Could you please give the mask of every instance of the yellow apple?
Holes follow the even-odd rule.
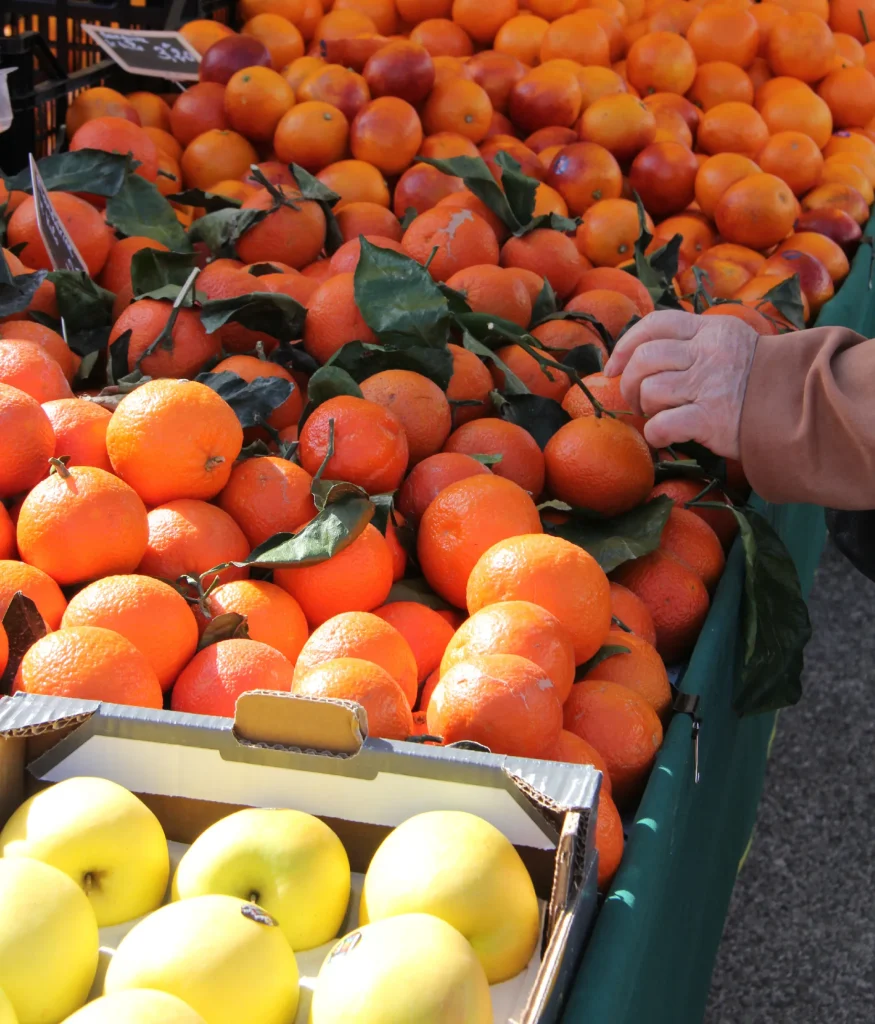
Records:
[[[365,876],[359,922],[366,923],[409,913],[432,914],[457,928],[470,942],[481,961],[491,985],[509,979],[524,969],[531,957],[539,937],[539,907],[531,877],[513,845],[496,827],[472,814],[454,811],[437,811],[420,814],[405,821],[386,837],[371,861]]]
[[[10,1001],[1,988],[0,990],[0,1024],[19,1024],[18,1018]]]
[[[233,896],[258,904],[277,920],[294,951],[306,950],[328,942],[337,935],[345,916],[350,892],[350,868],[346,851],[336,834],[318,818],[303,812],[286,809],[244,809],[220,820],[203,832],[180,860],[173,882],[174,900],[215,893]]]
[[[166,838],[158,820],[142,801],[124,787],[105,779],[81,777],[63,781],[39,792],[23,803],[10,818],[0,834],[0,853],[4,858],[27,857],[41,861],[61,870],[76,882],[89,897],[100,927],[122,923],[150,912],[160,905],[165,895],[169,874],[169,858]]]
[[[11,1003],[20,1024],[57,1024],[85,1003],[97,966],[99,941],[97,924],[92,907],[80,888],[58,869],[35,860],[17,858],[0,860],[0,986]]]
[[[207,1024],[290,1024],[294,1019],[299,997],[298,970],[294,954],[278,924],[258,906],[226,895],[205,895],[165,905],[134,926],[119,945],[109,965],[104,986],[105,995],[129,989],[157,989],[177,996],[200,1014]]]
[[[204,1024],[204,1019],[193,1009],[177,997],[161,991],[144,989],[131,989],[96,999],[72,1015],[64,1024]]]
[[[457,930],[436,917],[415,912],[360,927],[339,941],[326,959],[317,978],[312,999],[310,1024],[482,1024],[493,1024],[489,987],[485,972],[469,942]]]

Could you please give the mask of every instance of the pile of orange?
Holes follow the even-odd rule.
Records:
[[[51,197],[96,282],[116,296],[110,342],[130,331],[128,365],[149,377],[111,409],[74,392],[80,360],[45,320],[59,315],[54,284],[42,282],[28,307],[0,327],[0,555],[0,615],[18,591],[33,600],[48,629],[15,667],[16,689],[231,716],[238,694],[255,687],[356,700],[366,708],[371,735],[477,741],[499,753],[596,765],[605,775],[598,833],[604,887],[623,854],[619,808],[634,806],[656,757],[671,707],[666,666],[686,659],[696,642],[737,528],[732,512],[690,507],[706,480],[657,479],[642,420],[626,409],[617,380],[541,367],[587,345],[604,355],[632,320],[654,310],[654,297],[632,273],[642,199],[654,250],[681,236],[674,287],[679,304],[743,318],[763,334],[787,329],[787,317],[764,296],[785,278],[798,279],[807,317],[814,316],[846,274],[875,185],[875,53],[862,20],[875,26],[875,3],[783,0],[758,4],[680,0],[527,0],[336,0],[241,0],[241,34],[212,21],[191,21],[182,32],[203,56],[202,81],[174,95],[86,90],[68,108],[69,148],[129,152],[165,197],[195,187],[267,214],[236,239],[234,255],[200,252],[199,297],[224,300],[257,292],[289,296],[307,310],[297,348],[322,365],[350,342],[381,343],[354,300],[362,239],[418,262],[480,312],[531,332],[525,347],[503,334],[490,361],[448,336],[452,373],[446,389],[411,369],[384,369],[360,381],[361,395],[337,395],[305,413],[309,373],[269,361],[278,339],[233,321],[210,334],[195,307],[180,310],[167,345],[150,350],[172,315],[167,299],[132,299],[131,262],[138,250],[167,248],[148,236],[123,238],[106,223],[101,199],[55,191]],[[388,527],[370,523],[330,559],[254,573],[244,564],[251,550],[277,534],[298,532],[317,515],[316,475],[396,497]],[[586,549],[561,536],[565,505],[616,518],[661,495],[674,501],[657,549],[606,574]],[[500,185],[504,152],[537,184],[534,215],[559,218],[514,231],[457,176],[422,161],[481,157]],[[281,376],[292,390],[262,429],[244,431],[232,407],[194,376],[206,368],[252,380]],[[28,196],[4,193],[9,269],[15,276],[51,267]],[[510,376],[569,418],[545,441],[497,411]],[[303,195],[289,164],[300,166],[339,197],[332,210]],[[539,316],[546,282],[571,319]],[[172,201],[186,227],[206,212]],[[271,443],[253,458],[242,446],[258,437]],[[729,483],[744,491],[742,468],[733,466]],[[0,670],[10,655],[0,627]]]

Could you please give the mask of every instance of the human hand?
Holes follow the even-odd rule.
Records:
[[[649,314],[620,339],[603,371],[606,376],[622,375],[621,390],[632,411],[649,417],[644,429],[646,439],[655,449],[692,440],[702,444],[718,455],[735,459],[739,458],[739,439],[742,405],[758,337],[756,331],[739,319],[729,316],[703,317],[679,311],[662,311]]]

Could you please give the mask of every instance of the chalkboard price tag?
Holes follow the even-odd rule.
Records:
[[[123,29],[83,24],[82,27],[115,63],[130,73],[141,75],[159,77],[174,81],[197,80],[199,75],[200,56],[177,31]]]
[[[59,216],[50,201],[49,195],[38,169],[32,153],[29,157],[29,162],[35,206],[37,228],[55,270],[87,271],[87,267]]]

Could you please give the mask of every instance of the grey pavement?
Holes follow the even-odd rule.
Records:
[[[714,973],[706,1024],[875,1024],[875,585],[853,570],[834,548],[826,549],[810,600],[815,632],[807,653],[802,703],[781,714],[751,852],[736,886]]]

